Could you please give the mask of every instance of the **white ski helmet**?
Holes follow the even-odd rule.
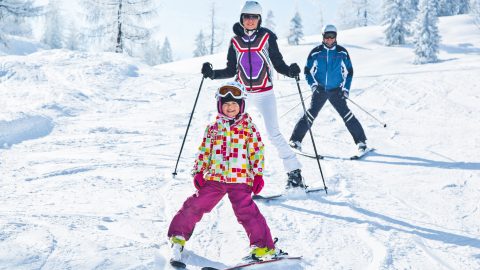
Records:
[[[262,8],[260,4],[256,1],[246,1],[241,10],[241,14],[255,14],[261,16],[262,14]]]
[[[335,26],[330,24],[325,25],[322,29],[322,36],[326,34],[324,33],[330,32],[334,32],[336,35],[337,31],[337,30]]]
[[[215,96],[217,100],[217,109],[220,114],[223,114],[222,110],[222,106],[225,102],[232,101],[236,102],[239,105],[240,109],[239,115],[243,114],[245,110],[246,90],[244,86],[238,82],[234,81],[232,82],[228,82],[221,85],[218,89]]]
[[[242,26],[243,26],[243,22],[242,17],[243,14],[252,14],[257,15],[260,17],[257,28],[261,28],[260,27],[262,20],[262,8],[259,2],[255,1],[246,1],[243,6],[240,13],[240,19],[239,21]]]

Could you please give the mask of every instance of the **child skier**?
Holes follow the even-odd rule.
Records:
[[[268,226],[265,219],[251,197],[251,193],[257,194],[263,189],[264,147],[260,135],[248,114],[244,112],[245,104],[245,90],[243,85],[237,82],[229,82],[220,87],[216,94],[218,115],[215,122],[207,126],[192,173],[194,186],[197,188],[197,192],[188,198],[172,220],[168,232],[168,236],[172,244],[173,254],[172,261],[181,261],[181,255],[186,241],[191,237],[196,223],[200,221],[203,215],[211,211],[223,197],[227,194],[238,221],[244,227],[252,248],[249,257],[254,260],[264,260],[277,256],[281,251],[276,249]]]

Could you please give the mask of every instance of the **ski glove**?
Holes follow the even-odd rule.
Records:
[[[214,73],[212,64],[208,62],[205,62],[202,67],[201,72],[202,73],[204,78],[208,78],[213,79],[214,77]]]
[[[312,85],[311,88],[312,92],[314,92],[318,90],[318,85],[314,84],[316,85]]]
[[[300,73],[300,68],[296,63],[292,63],[289,67],[289,72],[288,76],[292,78],[293,78],[297,77]]]
[[[193,182],[196,189],[198,190],[205,185],[206,182],[204,178],[203,173],[197,173],[194,177]]]
[[[345,88],[343,88],[341,93],[342,97],[342,99],[348,99],[349,97],[349,90]]]
[[[252,189],[253,193],[256,195],[261,192],[262,188],[263,190],[264,182],[263,177],[260,175],[256,175],[254,178]]]

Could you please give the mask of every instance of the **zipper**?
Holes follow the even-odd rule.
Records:
[[[328,71],[329,55],[329,51],[331,50],[327,49],[326,65],[325,72],[326,73],[325,78],[325,83],[324,90],[327,91],[328,77]]]
[[[253,91],[252,73],[252,69],[253,65],[252,67],[251,50],[251,36],[248,36],[248,41],[249,39],[248,46],[248,52],[249,60],[250,74],[249,78],[250,86],[250,91]]]

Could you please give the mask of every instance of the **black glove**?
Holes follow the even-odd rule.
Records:
[[[202,73],[204,78],[208,78],[213,79],[213,77],[214,73],[212,64],[208,62],[207,62],[203,64],[201,72]]]
[[[292,63],[289,67],[289,77],[293,78],[297,77],[300,73],[300,68],[296,63]]]
[[[349,90],[345,88],[342,88],[341,95],[342,99],[348,99],[349,97]]]

